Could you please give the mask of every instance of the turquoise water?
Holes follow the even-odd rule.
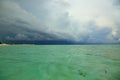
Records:
[[[13,46],[0,46],[0,80],[120,80],[120,45],[36,45],[19,45]]]

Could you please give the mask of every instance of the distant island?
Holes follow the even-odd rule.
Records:
[[[9,45],[11,44],[8,44],[0,42],[0,46],[4,46]]]
[[[10,41],[2,42],[0,40],[0,46],[9,45],[101,45],[106,44],[104,45],[115,44],[120,44],[120,43],[101,43],[93,42],[95,43],[91,42],[92,43],[88,42],[76,42],[64,40],[32,40],[34,41],[30,40],[32,41],[28,40],[30,41],[26,40],[12,40],[14,41]]]

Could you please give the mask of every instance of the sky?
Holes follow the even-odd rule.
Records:
[[[23,40],[28,41],[65,41],[77,43],[120,43],[120,0],[0,0],[0,42],[17,41]]]

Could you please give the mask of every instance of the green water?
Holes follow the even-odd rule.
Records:
[[[19,45],[15,46],[0,46],[0,80],[120,80],[120,45],[75,45],[40,45],[36,46],[34,45],[28,46],[26,45],[22,46]]]

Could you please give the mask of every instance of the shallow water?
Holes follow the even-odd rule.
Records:
[[[120,45],[36,45],[30,45],[22,46],[19,45],[15,46],[0,46],[0,80],[120,80]]]

